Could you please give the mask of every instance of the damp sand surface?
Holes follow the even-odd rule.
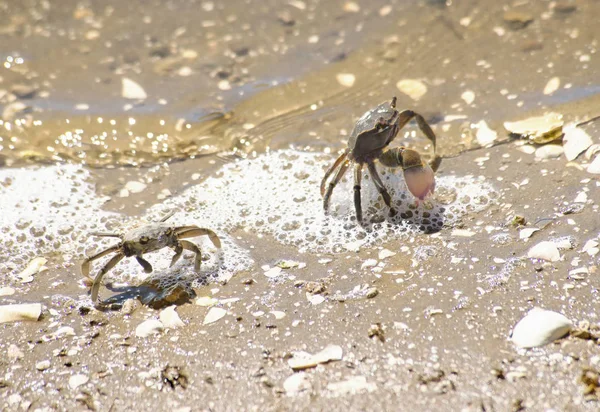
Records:
[[[593,144],[600,144],[600,125],[592,119],[600,113],[595,27],[600,11],[596,2],[522,2],[505,6],[494,2],[258,2],[161,2],[45,3],[0,1],[4,17],[0,25],[0,108],[2,116],[0,148],[0,305],[42,303],[40,320],[0,324],[0,404],[4,410],[240,410],[596,410],[595,374],[600,368],[598,300],[599,187],[593,147],[573,159],[555,131],[537,138],[541,144],[510,134],[503,124],[555,112],[564,124],[587,133]],[[400,171],[381,170],[399,214],[391,218],[367,174],[363,179],[363,210],[369,221],[363,228],[354,219],[351,173],[335,188],[329,217],[322,213],[319,186],[322,175],[345,145],[354,123],[364,112],[396,95],[400,106],[418,111],[434,127],[442,160],[434,196],[419,204],[406,190]],[[171,214],[172,226],[196,225],[213,229],[222,240],[220,252],[207,238],[190,239],[202,248],[202,271],[196,274],[190,251],[171,268],[172,249],[145,255],[155,270],[148,275],[133,258],[126,258],[107,274],[99,296],[108,303],[102,311],[94,308],[79,267],[84,258],[119,241],[91,236],[92,232],[123,233]],[[509,341],[510,330],[533,306],[560,312],[583,331],[540,348],[522,350]],[[395,140],[430,155],[431,147],[412,123]],[[543,241],[553,243],[559,259],[528,259],[531,248]],[[109,260],[109,255],[92,263],[92,276]],[[306,358],[328,348],[317,361]]]

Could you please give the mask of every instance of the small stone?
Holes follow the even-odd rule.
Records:
[[[25,355],[23,351],[21,351],[19,347],[13,344],[10,344],[7,351],[7,355],[9,359],[14,360],[18,360],[23,359]]]
[[[522,348],[529,348],[543,346],[556,340],[566,335],[571,329],[573,325],[570,320],[563,315],[559,313],[538,308],[534,308],[522,319],[516,325],[512,333],[511,340],[518,346]]]
[[[523,29],[529,25],[534,19],[530,14],[524,12],[513,10],[509,10],[504,15],[504,20],[509,28],[513,30],[519,30]]]
[[[534,259],[539,259],[548,261],[553,262],[560,260],[560,254],[558,248],[554,242],[548,241],[544,241],[537,244],[528,251],[528,257]]]
[[[370,299],[376,297],[379,293],[378,289],[374,287],[368,288],[365,295],[367,299]]]
[[[339,84],[345,87],[351,87],[355,84],[356,79],[355,75],[350,73],[340,73],[336,75],[336,78]]]
[[[48,360],[44,360],[39,362],[35,364],[35,366],[38,371],[43,371],[49,369],[51,365],[51,362]]]
[[[412,99],[417,101],[427,93],[427,87],[424,83],[419,80],[413,79],[404,79],[399,81],[398,81],[396,85],[398,89]]]
[[[201,296],[196,299],[195,302],[196,305],[206,307],[210,307],[215,305],[219,303],[219,300],[211,297],[209,296]]]
[[[126,183],[125,188],[129,193],[139,193],[145,190],[147,186],[147,185],[141,182],[137,181],[130,181]]]
[[[466,90],[461,94],[461,98],[469,105],[473,103],[475,99],[475,95],[473,91],[469,90]]]
[[[0,287],[0,297],[3,296],[9,296],[14,294],[15,293],[15,289],[11,287]]]
[[[89,380],[89,376],[82,374],[78,374],[71,376],[69,379],[69,386],[71,389],[75,389],[82,385],[86,384]]]
[[[563,146],[552,144],[548,144],[538,148],[535,152],[535,157],[542,160],[546,159],[559,158],[564,152]]]
[[[554,93],[560,86],[560,80],[558,77],[554,77],[549,80],[544,89],[543,92],[545,95],[549,95]]]
[[[378,256],[379,259],[382,260],[392,256],[396,255],[396,252],[391,251],[387,249],[384,249],[379,251]]]

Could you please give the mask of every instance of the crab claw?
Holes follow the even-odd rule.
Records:
[[[435,176],[433,170],[429,165],[424,163],[423,165],[409,168],[404,170],[404,177],[408,190],[417,198],[421,200],[425,199],[430,193],[433,194],[435,187]]]

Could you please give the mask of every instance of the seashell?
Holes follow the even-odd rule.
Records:
[[[543,346],[556,340],[566,335],[571,329],[573,325],[571,321],[563,315],[559,313],[539,308],[533,308],[525,317],[520,320],[514,328],[511,337],[512,342],[516,345],[522,348],[529,348]]]

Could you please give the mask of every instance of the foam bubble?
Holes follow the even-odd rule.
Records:
[[[212,228],[229,231],[240,227],[271,236],[280,243],[298,247],[300,251],[325,252],[341,252],[357,242],[364,247],[395,238],[406,238],[419,233],[435,231],[456,224],[463,215],[484,210],[499,194],[482,178],[472,177],[438,176],[435,198],[418,204],[407,190],[399,170],[387,172],[380,167],[382,178],[389,190],[398,214],[395,218],[387,218],[388,210],[366,172],[363,179],[362,190],[363,215],[370,222],[365,229],[356,223],[354,210],[351,171],[336,188],[331,200],[329,217],[324,215],[319,186],[325,170],[334,161],[332,156],[289,150],[282,150],[225,165],[213,177],[154,208],[155,212],[176,208],[186,210],[193,219],[210,223]]]

